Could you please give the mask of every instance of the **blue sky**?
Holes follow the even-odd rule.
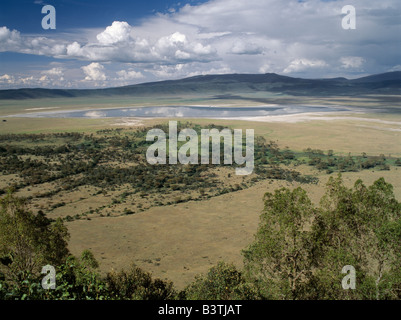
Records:
[[[350,78],[377,73],[401,70],[401,0],[343,0],[333,1],[311,0],[216,0],[190,1],[154,0],[144,1],[12,0],[1,0],[0,5],[0,89],[28,87],[73,88],[91,88],[116,86],[214,73],[264,73],[271,72],[299,77],[314,78],[344,76]],[[42,7],[49,4],[56,8],[56,30],[46,30],[42,29]],[[356,11],[356,30],[346,30],[342,28],[343,13],[342,8],[346,5],[352,5]]]
[[[78,28],[102,28],[111,24],[116,20],[125,21],[132,25],[138,23],[144,18],[151,16],[157,13],[167,13],[169,10],[179,8],[186,4],[200,4],[207,1],[181,0],[183,1],[163,0],[137,1],[128,0],[118,1],[95,0],[97,1],[61,0],[52,0],[48,1],[40,0],[2,0],[0,3],[0,20],[1,24],[11,29],[16,29],[23,33],[32,33],[30,32],[43,33],[41,21],[44,16],[40,11],[43,6],[48,4],[52,5],[56,8],[57,16],[57,32],[68,32],[68,30]]]

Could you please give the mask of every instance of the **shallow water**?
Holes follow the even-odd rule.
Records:
[[[37,112],[21,114],[17,117],[50,118],[110,118],[133,117],[156,118],[213,118],[217,119],[222,118],[257,117],[286,115],[308,113],[312,113],[350,111],[347,108],[339,106],[315,106],[283,105],[277,106],[241,107],[216,107],[212,106],[208,107],[200,106],[165,106],[118,108],[69,111]]]

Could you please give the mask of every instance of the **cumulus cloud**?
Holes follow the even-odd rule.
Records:
[[[70,44],[66,47],[66,55],[72,57],[79,57],[81,54],[81,47],[79,43],[75,41],[76,42],[74,42]]]
[[[15,30],[11,30],[4,26],[0,28],[0,52],[6,52],[6,51],[23,53],[28,54],[41,55],[45,55],[55,57],[65,56],[66,48],[67,41],[63,40],[45,38],[47,37],[29,36],[21,35],[19,31]]]
[[[64,74],[63,69],[60,67],[55,67],[53,68],[48,70],[42,71],[42,74],[52,77],[58,78],[62,79]]]
[[[14,77],[7,74],[3,74],[5,75],[0,76],[0,84],[13,84],[14,82]]]
[[[4,26],[0,28],[0,51],[6,51],[11,50],[9,51],[19,50],[19,49],[21,45],[21,38],[20,33],[16,30],[11,30]]]
[[[73,58],[81,60],[86,60],[94,62],[106,62],[145,63],[151,63],[164,64],[168,65],[182,63],[183,60],[190,62],[194,61],[205,62],[216,60],[216,53],[210,45],[204,44],[201,41],[188,39],[187,35],[177,31],[167,35],[162,35],[146,38],[140,35],[140,31],[135,33],[133,28],[126,22],[115,21],[96,37],[97,41],[82,44],[76,41],[59,47],[59,54],[64,48],[64,54],[63,58]]]
[[[185,73],[182,71],[186,69],[185,68],[184,64],[178,64],[176,65],[167,65],[155,66],[153,70],[149,70],[150,72],[159,78],[176,78],[181,76]]]
[[[84,80],[87,81],[105,81],[107,78],[103,70],[104,70],[104,66],[99,63],[95,62],[92,63],[86,66],[83,66],[82,69],[86,76]]]
[[[61,86],[65,85],[64,81],[65,81],[63,68],[59,67],[55,67],[48,70],[45,70],[41,72],[42,77],[41,75],[38,81],[41,86],[50,86],[48,85],[57,86]]]
[[[172,33],[174,34],[166,36],[160,38],[152,49],[153,56],[159,57],[159,60],[166,62],[180,62],[181,60],[200,61],[207,61],[210,59],[214,52],[210,45],[204,45],[199,42],[192,42],[188,40],[186,35],[179,32]]]
[[[327,66],[326,62],[322,60],[318,60],[300,59],[296,59],[292,61],[291,61],[290,65],[283,70],[284,73],[287,73],[298,72],[306,70],[310,68],[321,68]]]
[[[131,26],[126,22],[116,21],[114,21],[111,26],[109,26],[101,33],[97,35],[97,39],[99,43],[109,45],[118,43],[128,41],[130,37]]]
[[[117,72],[117,74],[119,77],[118,79],[123,81],[139,79],[144,77],[142,73],[131,69],[132,70],[122,70]]]
[[[8,72],[3,74],[0,73],[0,88],[3,89],[29,87],[41,87],[64,88],[77,88],[82,87],[81,79],[82,81],[82,69],[75,67],[73,63],[68,63],[52,62],[47,65],[28,70],[24,68],[23,72],[18,72],[12,73]]]
[[[33,76],[29,76],[27,77],[23,77],[19,79],[20,82],[25,85],[31,85],[35,82],[35,78]]]

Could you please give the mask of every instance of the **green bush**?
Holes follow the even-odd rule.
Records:
[[[245,281],[240,271],[232,264],[228,264],[220,261],[218,264],[210,269],[206,275],[198,275],[193,283],[192,283],[181,293],[181,297],[190,300],[219,300],[244,299],[252,295],[252,291]]]
[[[151,274],[134,265],[133,264],[128,271],[122,270],[118,272],[113,271],[108,273],[105,280],[107,287],[107,289],[111,299],[124,300],[170,300],[174,298],[176,294],[172,282],[161,280],[157,278],[152,280]]]

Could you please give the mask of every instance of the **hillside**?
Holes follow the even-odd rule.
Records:
[[[181,79],[146,83],[121,87],[101,89],[58,89],[30,88],[6,90],[0,90],[0,99],[22,99],[84,97],[129,96],[146,96],[184,94],[205,94],[218,95],[259,92],[269,92],[279,94],[285,94],[297,96],[315,96],[319,97],[330,96],[352,96],[364,94],[401,94],[401,71],[387,73],[369,76],[351,80],[344,78],[320,79],[306,79],[284,76],[272,73],[264,74],[240,74],[204,75]]]

